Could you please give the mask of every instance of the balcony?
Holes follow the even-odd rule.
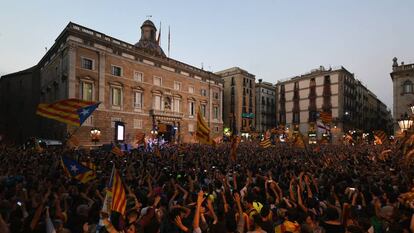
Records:
[[[161,110],[151,109],[150,111],[150,115],[166,117],[181,118],[185,117],[184,116],[184,113],[169,111],[171,110]]]

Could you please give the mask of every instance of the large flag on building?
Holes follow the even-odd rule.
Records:
[[[200,108],[197,114],[197,125],[196,136],[198,140],[201,144],[206,144],[213,145],[215,144],[213,140],[210,137],[210,130],[201,113],[201,112]]]
[[[71,125],[77,126],[81,126],[82,124],[96,109],[99,106],[100,102],[87,101],[76,99],[66,99],[62,100],[49,104],[45,104],[43,103],[38,105],[36,114],[51,119]]]
[[[65,156],[61,156],[61,164],[65,174],[80,181],[82,183],[87,183],[87,182],[96,178],[96,176],[95,172],[91,169],[80,164],[76,161],[69,158]]]
[[[320,118],[322,122],[326,124],[327,123],[331,123],[332,121],[332,113],[330,112],[320,112],[319,114],[319,118]]]

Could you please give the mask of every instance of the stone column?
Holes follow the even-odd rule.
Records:
[[[98,80],[99,92],[98,90],[99,95],[98,100],[102,103],[99,105],[99,109],[105,109],[105,68],[105,53],[103,52],[99,52],[99,61],[98,70],[99,82]]]

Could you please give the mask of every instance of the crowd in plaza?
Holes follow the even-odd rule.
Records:
[[[241,142],[238,148],[236,162],[230,159],[230,143],[223,143],[216,146],[189,144],[165,146],[158,152],[135,150],[119,156],[105,150],[73,150],[61,148],[51,148],[40,151],[9,146],[1,146],[0,154],[0,232],[103,232],[176,233],[183,232],[208,233],[235,232],[318,233],[364,232],[383,233],[414,232],[413,208],[400,195],[409,191],[413,184],[413,168],[402,159],[402,152],[394,145],[386,146],[362,145],[322,145],[317,148],[297,148],[287,145],[278,145],[264,149],[253,142]],[[126,210],[124,216],[116,212],[108,213],[102,211],[107,186],[113,165],[119,170],[126,189]],[[96,167],[96,179],[83,183],[66,175],[62,168],[61,159],[62,154],[77,161],[93,163]],[[382,151],[390,149],[385,156]]]

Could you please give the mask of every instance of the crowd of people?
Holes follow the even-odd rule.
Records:
[[[0,232],[102,232],[177,233],[181,232],[208,233],[232,232],[237,233],[253,232],[300,233],[329,233],[356,232],[385,233],[414,232],[413,208],[410,203],[401,198],[401,194],[409,192],[413,184],[413,170],[411,165],[402,160],[402,152],[394,146],[354,145],[322,145],[316,150],[312,148],[300,149],[285,144],[263,149],[253,142],[241,142],[238,148],[236,162],[230,158],[230,143],[223,143],[216,146],[189,144],[166,146],[156,153],[142,150],[136,150],[126,153],[122,157],[105,150],[73,150],[61,148],[51,148],[40,151],[7,146],[0,147]],[[126,214],[102,212],[106,190],[113,165],[119,170],[126,190]],[[87,183],[82,183],[66,175],[60,162],[62,154],[80,162],[89,162],[95,165],[97,178]],[[389,149],[387,157],[382,153],[385,149]]]

